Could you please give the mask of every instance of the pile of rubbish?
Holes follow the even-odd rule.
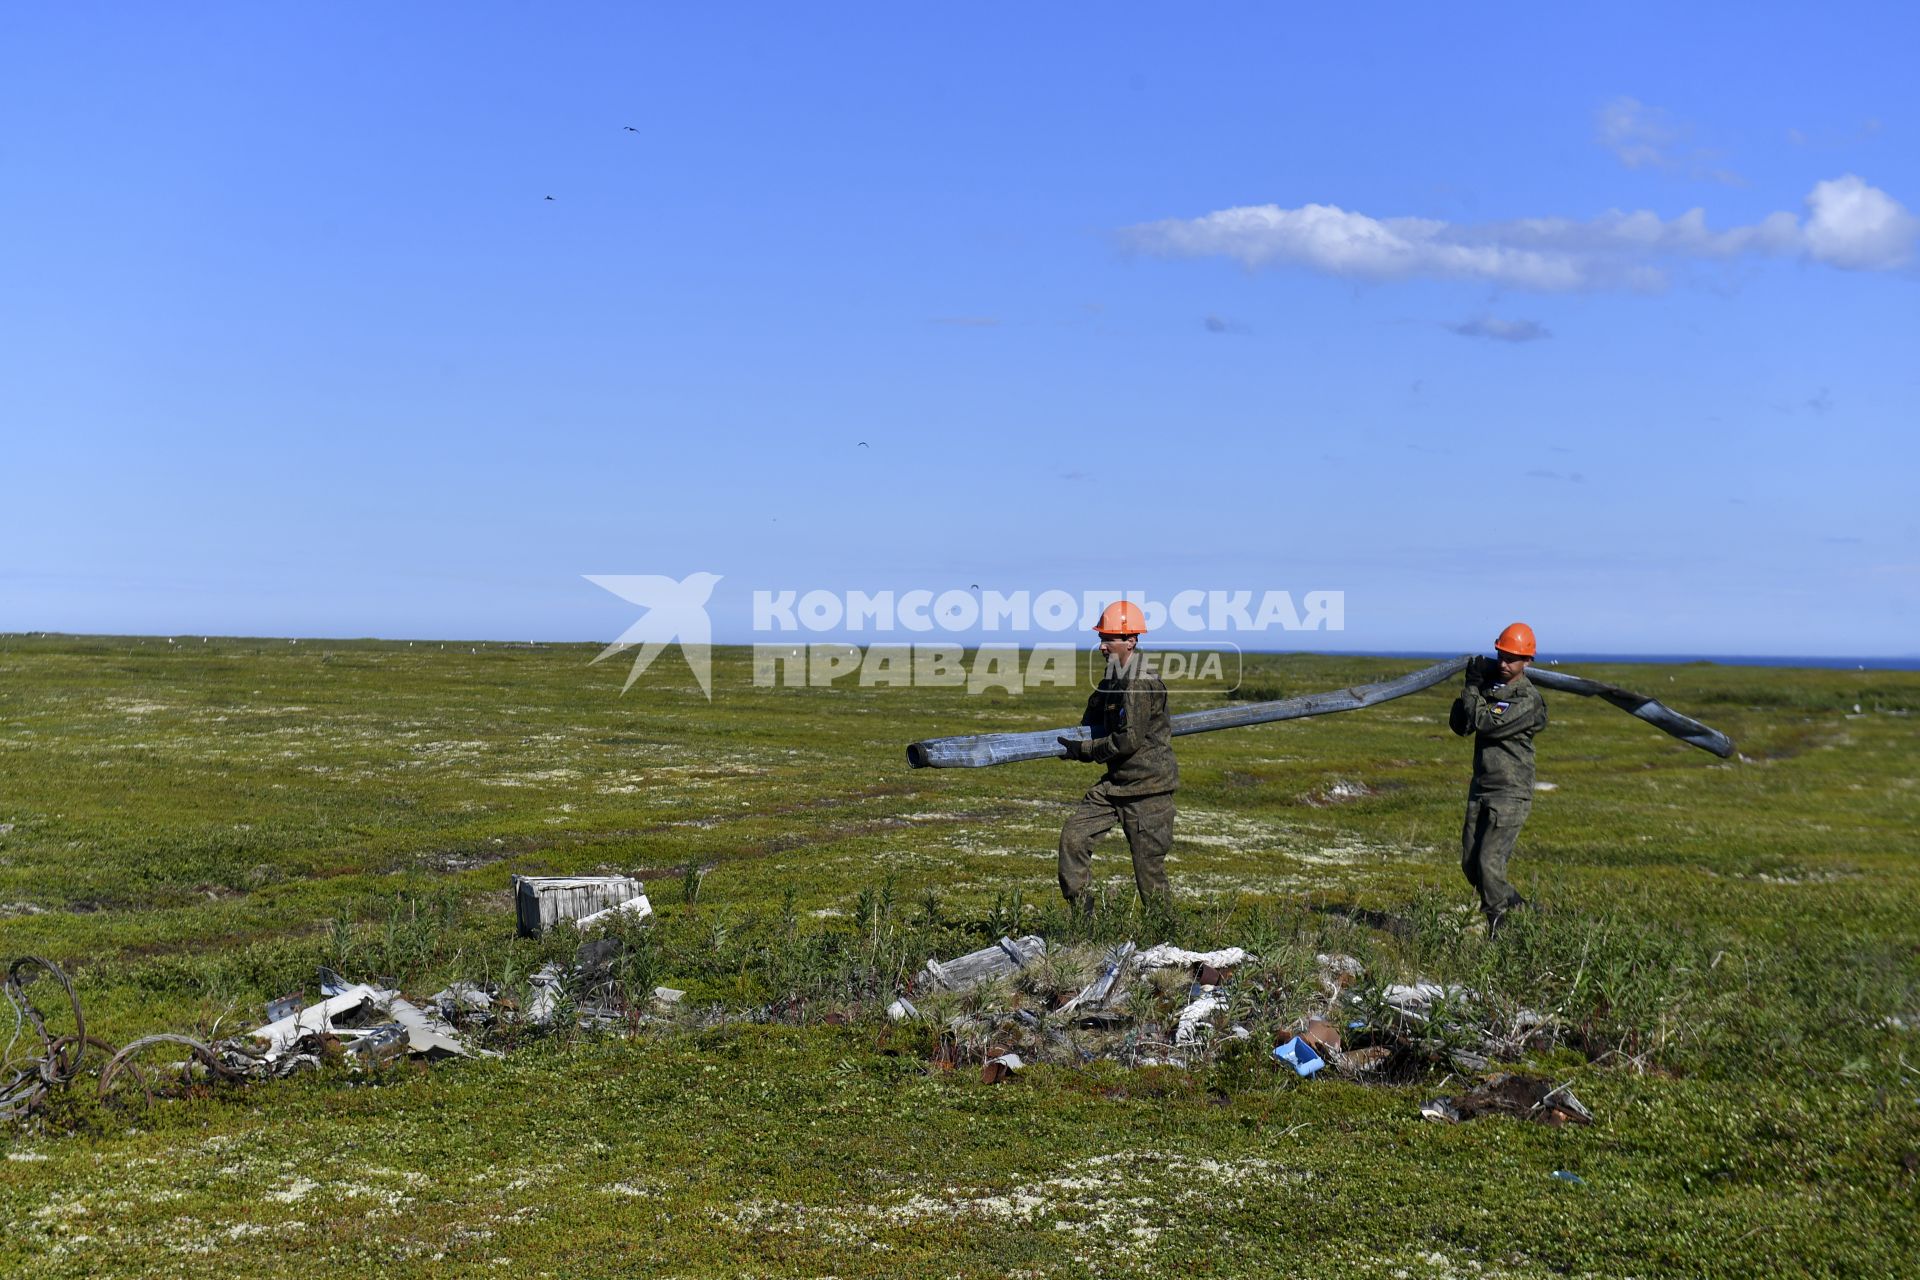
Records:
[[[636,1009],[612,974],[622,946],[616,937],[581,944],[571,965],[548,964],[529,978],[523,1000],[472,982],[456,982],[416,1004],[395,990],[345,980],[329,969],[318,970],[319,1001],[293,996],[267,1003],[264,1023],[246,1034],[204,1039],[175,1033],[149,1034],[120,1047],[87,1033],[84,1012],[70,978],[58,964],[41,956],[20,956],[7,971],[3,990],[21,1026],[33,1029],[40,1049],[0,1062],[0,1122],[23,1119],[45,1110],[55,1093],[91,1076],[101,1100],[151,1103],[157,1095],[219,1081],[233,1083],[278,1079],[334,1062],[350,1070],[402,1060],[427,1063],[500,1054],[472,1043],[505,1024],[549,1029],[564,1006],[582,1028],[635,1024],[672,1010],[684,993],[665,987],[653,988],[646,1008]],[[564,919],[583,925],[649,917],[652,909],[638,880],[630,877],[514,877],[516,920],[520,933],[535,936]],[[26,988],[40,977],[51,978],[64,996],[74,1029],[68,1034],[53,1033]]]
[[[326,969],[320,970],[321,1001],[307,1006],[298,996],[269,1003],[266,1022],[246,1034],[206,1040],[170,1032],[146,1036],[119,1047],[86,1032],[84,1012],[68,975],[54,961],[28,955],[15,960],[7,971],[4,993],[22,1022],[34,1029],[41,1050],[5,1064],[6,1082],[0,1085],[0,1120],[17,1120],[43,1110],[54,1093],[93,1073],[91,1059],[98,1058],[96,1093],[104,1100],[139,1099],[151,1104],[161,1081],[177,1079],[183,1088],[215,1081],[240,1082],[282,1078],[333,1060],[354,1069],[403,1057],[430,1062],[491,1052],[469,1048],[450,1020],[472,996],[451,988],[435,995],[424,1008],[391,991],[366,984],[348,984]],[[35,969],[53,980],[65,995],[75,1030],[56,1036],[26,990]],[[157,1066],[150,1058],[165,1049],[165,1064]]]
[[[1011,938],[952,960],[931,960],[887,1011],[893,1023],[934,1022],[933,1066],[950,1069],[978,1062],[983,1082],[998,1084],[1035,1062],[1071,1064],[1107,1059],[1131,1066],[1200,1066],[1229,1046],[1257,1038],[1248,1024],[1265,1025],[1256,987],[1236,981],[1253,957],[1237,946],[1202,954],[1163,944],[1143,951],[1129,940],[1107,950],[1094,966],[1094,977],[1076,992],[1055,991],[1048,1002],[1046,984],[1074,962],[1038,936]],[[1467,988],[1430,982],[1364,987],[1361,961],[1336,953],[1315,956],[1318,1000],[1267,1049],[1275,1063],[1306,1079],[1324,1071],[1363,1083],[1407,1083],[1440,1069],[1470,1075],[1553,1042],[1554,1020],[1524,1009],[1493,1025],[1475,1009],[1479,997]],[[1591,1123],[1591,1116],[1563,1084],[1502,1072],[1461,1097],[1436,1101],[1422,1110],[1431,1119],[1457,1121],[1499,1111],[1549,1123]],[[941,1018],[931,1011],[957,998],[963,1011]],[[1052,1007],[1036,1008],[1018,994],[1037,995]]]
[[[1473,1077],[1555,1041],[1557,1020],[1521,1008],[1500,1015],[1472,989],[1438,983],[1368,984],[1361,961],[1341,953],[1316,955],[1308,1000],[1239,946],[1199,953],[1164,944],[1143,950],[1130,940],[1099,951],[1055,946],[1030,934],[945,960],[930,959],[885,1010],[893,1025],[924,1028],[914,1042],[936,1070],[978,1064],[982,1081],[997,1085],[1036,1063],[1075,1065],[1104,1059],[1135,1067],[1204,1065],[1229,1049],[1258,1052],[1305,1080],[1325,1073],[1360,1082],[1409,1083],[1441,1070]],[[55,1092],[94,1074],[99,1097],[112,1102],[153,1101],[157,1088],[277,1079],[332,1063],[353,1071],[405,1059],[424,1063],[500,1054],[480,1044],[505,1028],[633,1028],[658,1020],[737,1021],[717,1008],[696,1017],[682,1012],[683,991],[640,984],[619,933],[581,942],[570,964],[549,963],[511,990],[458,981],[417,1003],[393,990],[319,970],[319,1001],[296,996],[268,1003],[265,1022],[246,1034],[206,1040],[175,1034],[148,1035],[119,1048],[86,1032],[82,1006],[67,975],[50,959],[22,956],[7,971],[4,990],[18,1017],[39,1038],[40,1052],[0,1062],[0,1122],[42,1112]],[[515,877],[515,921],[521,935],[538,936],[565,920],[579,926],[647,920],[652,910],[639,880],[627,876]],[[1459,1096],[1429,1102],[1421,1114],[1450,1123],[1499,1112],[1552,1124],[1592,1122],[1565,1084],[1500,1072]],[[55,1035],[25,989],[37,969],[60,987],[71,1010],[73,1032]],[[803,1016],[798,1000],[762,1012],[762,1017]],[[845,1024],[857,1015],[841,1010],[826,1020]]]

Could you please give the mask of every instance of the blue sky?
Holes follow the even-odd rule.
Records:
[[[1294,7],[488,6],[11,6],[0,19],[1,412],[7,496],[0,512],[0,630],[607,640],[636,613],[582,574],[721,574],[710,605],[717,640],[748,640],[752,589],[1079,589],[1344,591],[1345,631],[1287,634],[1277,647],[1454,650],[1520,617],[1562,652],[1912,654],[1919,612],[1920,97],[1910,69],[1920,21],[1905,7],[1612,6],[1577,15],[1511,5],[1318,19]]]

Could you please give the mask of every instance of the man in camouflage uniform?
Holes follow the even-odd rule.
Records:
[[[1077,912],[1092,910],[1091,867],[1093,842],[1117,824],[1122,828],[1131,852],[1137,890],[1144,902],[1171,897],[1163,862],[1172,842],[1178,769],[1172,748],[1167,689],[1161,679],[1147,671],[1135,650],[1139,636],[1145,634],[1144,617],[1137,605],[1123,601],[1109,606],[1100,619],[1101,651],[1107,655],[1107,673],[1090,696],[1082,722],[1091,738],[1060,737],[1067,759],[1105,765],[1105,774],[1079,801],[1063,826],[1058,847],[1058,878],[1063,895]]]
[[[1536,653],[1535,635],[1525,623],[1513,623],[1496,640],[1496,658],[1472,658],[1465,674],[1465,687],[1451,707],[1449,724],[1456,736],[1474,735],[1473,774],[1462,833],[1462,870],[1477,893],[1492,937],[1508,913],[1526,902],[1506,879],[1507,868],[1531,807],[1535,777],[1533,737],[1549,722],[1545,702],[1523,672]]]

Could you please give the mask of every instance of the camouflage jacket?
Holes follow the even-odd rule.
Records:
[[[1473,776],[1468,798],[1532,798],[1535,778],[1534,735],[1548,725],[1546,703],[1523,673],[1507,684],[1486,689],[1470,682],[1451,706],[1449,726],[1456,735],[1474,734]]]
[[[1178,766],[1172,749],[1168,691],[1159,677],[1143,673],[1135,662],[1122,675],[1105,677],[1090,695],[1082,721],[1092,735],[1084,759],[1107,766],[1104,781],[1108,796],[1127,798],[1168,793],[1178,788]]]

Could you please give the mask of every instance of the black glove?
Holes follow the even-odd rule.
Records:
[[[1061,736],[1056,740],[1065,748],[1067,758],[1074,761],[1085,762],[1090,760],[1091,744],[1088,740],[1076,737]]]
[[[1465,684],[1470,687],[1478,687],[1484,683],[1486,674],[1485,670],[1486,660],[1480,654],[1469,657],[1465,670]]]

